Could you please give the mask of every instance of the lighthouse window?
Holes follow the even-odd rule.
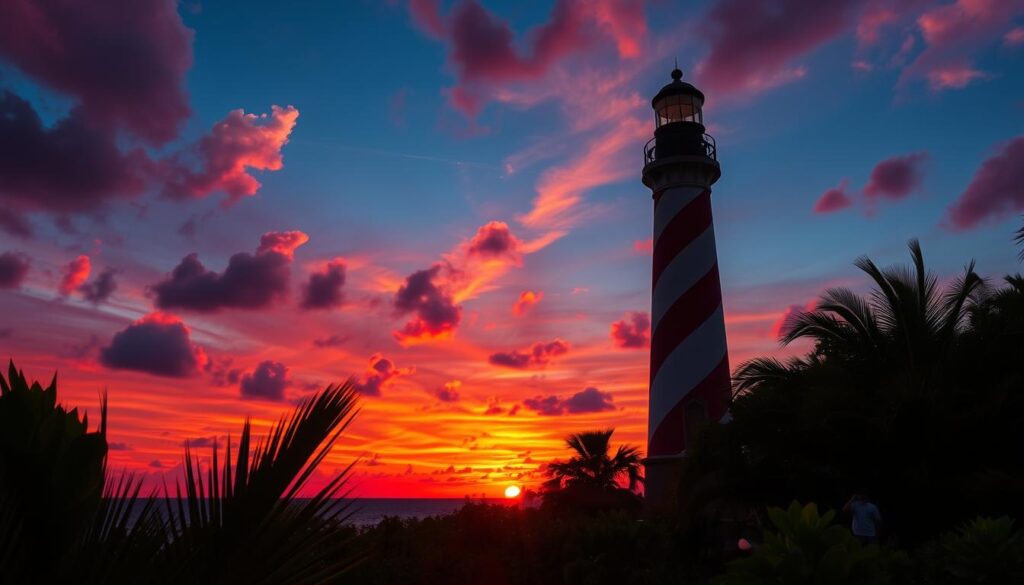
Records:
[[[694,96],[688,95],[670,95],[660,100],[656,108],[657,126],[661,126],[669,123],[683,121],[702,123],[701,106],[700,100]]]

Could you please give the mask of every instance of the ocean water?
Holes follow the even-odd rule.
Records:
[[[389,498],[360,498],[353,501],[348,511],[351,515],[349,523],[359,526],[368,526],[377,524],[385,517],[395,517],[403,519],[423,518],[450,514],[458,510],[469,501],[465,498],[439,499]],[[510,500],[502,499],[473,499],[472,502],[482,502],[491,504],[510,505]]]
[[[396,517],[402,519],[423,518],[450,514],[457,511],[468,502],[504,505],[518,505],[518,500],[466,498],[434,499],[424,498],[354,498],[345,512],[348,517],[347,523],[358,526],[374,526],[386,517]],[[156,511],[162,516],[166,516],[166,501],[160,501]],[[141,507],[137,506],[130,517],[133,523]]]

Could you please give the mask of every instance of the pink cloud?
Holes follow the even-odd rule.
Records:
[[[528,290],[520,293],[512,308],[512,313],[517,316],[524,316],[530,309],[530,308],[538,303],[543,299],[544,295],[543,291],[532,291]]]
[[[789,331],[793,318],[806,310],[810,310],[810,305],[806,308],[802,305],[795,304],[789,306],[779,317],[772,326],[771,335],[773,339],[778,340]]]
[[[100,363],[109,368],[114,369],[138,371],[158,376],[180,378],[195,376],[208,360],[203,350],[191,342],[189,329],[177,316],[157,312],[142,317],[114,336],[109,346],[100,351]]]
[[[302,308],[307,310],[318,309],[331,309],[342,305],[344,301],[343,287],[346,280],[346,264],[340,259],[336,259],[327,263],[322,271],[310,274],[308,282],[303,288]]]
[[[533,80],[543,77],[561,60],[594,47],[600,49],[599,40],[606,38],[612,39],[620,56],[628,58],[637,56],[647,33],[642,1],[635,0],[556,0],[548,21],[527,32],[525,42],[517,42],[510,26],[474,0],[462,0],[446,15],[441,15],[437,1],[414,0],[409,3],[410,14],[418,27],[432,37],[442,39],[449,46],[449,60],[457,76],[457,84],[447,92],[452,105],[470,117],[477,115],[484,102],[492,96],[496,85]]]
[[[370,357],[367,370],[359,381],[355,383],[355,387],[363,396],[380,397],[383,391],[392,384],[394,380],[402,376],[407,376],[415,373],[415,368],[397,368],[392,361],[377,353]]]
[[[240,381],[240,393],[243,398],[254,398],[275,401],[280,401],[284,400],[286,388],[290,385],[289,368],[282,363],[267,360],[260,362],[252,373],[243,374]]]
[[[984,73],[976,69],[969,59],[970,54],[1000,37],[999,31],[1004,29],[1016,16],[1024,12],[1024,5],[1017,0],[957,0],[950,4],[945,4],[926,11],[918,17],[917,22],[926,47],[904,71],[900,81],[902,85],[915,76],[927,79],[932,90],[937,91],[953,88],[961,88],[975,80],[985,77]]]
[[[309,240],[307,235],[298,231],[284,232],[269,232],[263,235],[256,254],[238,253],[231,257],[223,274],[208,270],[194,253],[185,257],[165,279],[150,287],[157,307],[163,309],[184,309],[202,312],[213,312],[227,308],[254,310],[264,308],[287,298],[291,280],[291,266],[294,250]]]
[[[89,121],[91,126],[119,128],[159,146],[174,138],[180,125],[190,113],[184,86],[185,75],[192,62],[192,31],[184,26],[177,11],[178,0],[156,0],[141,3],[133,0],[114,0],[100,3],[51,0],[8,0],[0,4],[0,55],[31,78],[73,99],[77,104],[78,117]]]
[[[521,243],[511,232],[508,225],[504,222],[498,221],[492,221],[479,228],[477,232],[469,242],[466,252],[468,256],[481,258],[485,260],[498,259],[505,259],[516,265],[521,264]]]
[[[862,11],[858,18],[856,29],[856,36],[861,47],[875,44],[879,38],[881,29],[899,19],[899,15],[892,4],[888,2],[874,2]]]
[[[268,232],[262,235],[260,240],[260,244],[257,250],[257,254],[262,254],[270,252],[276,253],[282,255],[291,260],[296,249],[309,241],[308,235],[301,231],[294,230],[282,232]]]
[[[86,300],[94,304],[99,304],[105,302],[113,293],[117,287],[117,283],[115,278],[117,271],[111,268],[106,268],[90,283],[85,283],[78,287],[78,289]]]
[[[616,347],[628,349],[636,349],[649,347],[650,343],[651,326],[650,317],[646,312],[627,312],[623,319],[612,323],[610,330],[610,335]]]
[[[28,257],[23,254],[11,252],[4,252],[0,257],[0,289],[5,288],[16,288],[21,285],[28,273],[31,265]]]
[[[399,315],[412,314],[413,318],[407,322],[403,329],[394,333],[400,341],[416,341],[450,336],[461,321],[462,313],[462,306],[456,305],[451,295],[439,281],[443,265],[436,264],[429,269],[421,270],[408,276],[395,295],[394,306]]]
[[[460,391],[462,384],[460,380],[452,380],[444,383],[441,387],[435,389],[430,393],[442,402],[456,402],[460,400]]]
[[[1004,45],[1008,47],[1015,47],[1024,45],[1024,27],[1015,27],[1006,33],[1003,38]]]
[[[603,392],[593,387],[589,387],[567,398],[551,395],[546,397],[538,396],[523,401],[523,407],[545,416],[556,416],[566,414],[581,414],[602,412],[616,409],[612,395],[608,392]]]
[[[756,93],[803,77],[807,70],[795,61],[845,32],[852,7],[859,3],[855,0],[840,0],[825,2],[817,0],[781,0],[774,2],[751,2],[744,0],[717,0],[706,14],[700,27],[710,44],[709,52],[698,66],[698,80],[710,90],[725,93]]]
[[[420,30],[435,38],[443,38],[446,28],[444,20],[440,13],[439,0],[409,0],[408,9],[413,21]]]
[[[86,255],[79,255],[66,266],[59,288],[60,295],[68,296],[84,284],[90,275],[91,269],[91,265],[90,258]]]
[[[869,200],[876,199],[901,199],[920,188],[923,178],[923,165],[928,159],[927,153],[919,152],[901,156],[895,156],[878,163],[871,172],[868,183],[864,189],[864,194]]]
[[[108,128],[98,127],[88,120],[81,109],[73,109],[69,115],[47,128],[29,102],[5,89],[0,94],[0,165],[0,202],[10,208],[64,212],[98,209],[114,198],[136,196],[146,189],[155,165],[141,148],[122,151],[118,144],[116,135]]]
[[[966,62],[957,62],[940,65],[928,71],[927,76],[930,88],[934,91],[939,91],[947,89],[962,89],[974,81],[988,77],[985,73],[974,68]]]
[[[813,213],[822,214],[830,213],[844,209],[852,205],[852,199],[846,192],[848,181],[844,178],[837,187],[831,188],[824,192],[821,197],[817,200],[813,208]]]
[[[509,352],[499,352],[491,354],[488,358],[490,364],[520,369],[547,365],[553,358],[564,355],[569,352],[571,345],[565,341],[558,338],[548,343],[538,342],[525,351],[514,350]]]
[[[947,221],[952,228],[959,230],[971,229],[986,221],[994,221],[1013,213],[1018,213],[1024,210],[1024,136],[1019,136],[1000,146],[998,151],[980,165],[967,188],[948,210]]]
[[[177,156],[171,160],[166,194],[175,198],[204,197],[214,192],[226,193],[228,204],[257,192],[262,184],[250,173],[250,169],[276,171],[283,167],[282,148],[287,144],[300,112],[290,105],[284,108],[274,105],[271,114],[247,114],[241,109],[233,110],[196,144],[192,153],[197,162],[197,170]]]
[[[633,242],[633,251],[637,253],[645,254],[649,254],[653,253],[653,238],[648,238],[645,240],[637,240]]]

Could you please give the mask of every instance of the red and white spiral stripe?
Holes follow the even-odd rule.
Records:
[[[686,413],[688,404],[705,413],[708,419],[718,421],[725,415],[730,392],[730,382],[725,327],[709,190],[703,187],[677,186],[655,192],[652,315],[648,457],[677,456],[686,449]]]

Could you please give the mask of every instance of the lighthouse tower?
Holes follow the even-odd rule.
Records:
[[[711,206],[711,187],[721,176],[714,139],[706,133],[702,115],[703,93],[682,79],[682,72],[677,68],[671,72],[672,82],[662,88],[652,100],[656,123],[654,137],[644,148],[643,183],[651,189],[654,201],[651,359],[650,366],[648,445],[646,465],[646,499],[651,509],[672,508],[675,502],[680,463],[693,432],[703,421],[718,421],[725,415],[730,394],[730,383],[726,336]]]

